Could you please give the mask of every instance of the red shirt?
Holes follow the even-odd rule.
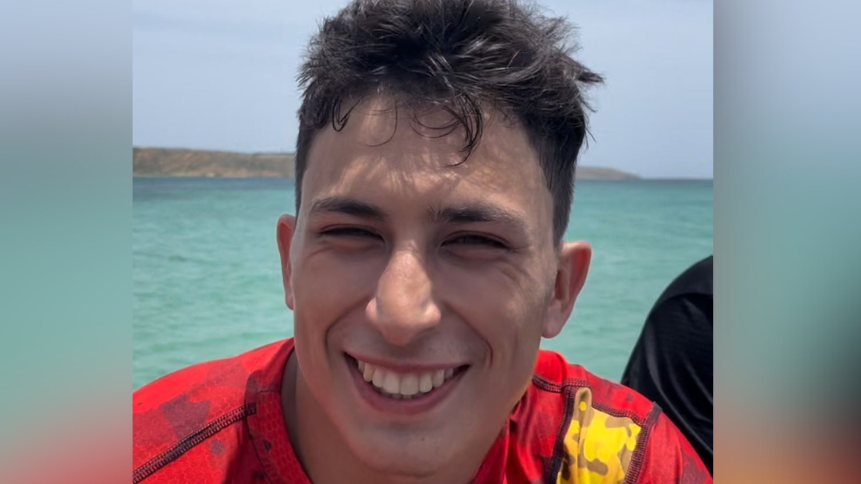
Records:
[[[560,354],[541,350],[530,388],[518,404],[474,477],[473,483],[533,483],[537,482],[655,484],[683,483],[688,484],[712,483],[712,478],[689,444],[658,407],[632,390],[590,374],[580,366],[568,364]],[[311,484],[292,450],[282,412],[280,387],[286,362],[293,348],[293,339],[283,340],[231,358],[193,365],[155,381],[133,393],[133,483],[264,483]]]

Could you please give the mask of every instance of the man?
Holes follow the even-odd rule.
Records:
[[[567,28],[562,20],[543,18],[508,0],[357,0],[323,24],[311,47],[300,78],[305,88],[296,153],[296,217],[284,215],[276,224],[286,303],[294,312],[295,337],[233,358],[194,366],[167,376],[137,391],[134,396],[134,482],[430,483],[625,482],[632,483],[711,482],[711,478],[687,442],[657,407],[627,388],[597,378],[554,353],[538,351],[541,337],[554,337],[563,329],[586,278],[592,251],[586,242],[562,242],[571,204],[576,158],[587,133],[583,89],[601,78],[573,60],[563,45]]]
[[[707,467],[711,472],[713,458],[713,258],[709,256],[693,265],[675,279],[660,296],[650,312],[622,377],[621,382],[659,404],[673,423],[677,425],[695,449]]]

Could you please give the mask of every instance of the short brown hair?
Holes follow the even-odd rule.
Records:
[[[587,113],[590,109],[582,92],[590,85],[602,82],[602,78],[571,57],[578,45],[571,39],[572,26],[564,19],[543,16],[533,7],[526,7],[513,0],[355,0],[333,17],[326,19],[317,35],[312,40],[299,77],[300,86],[304,88],[303,101],[299,113],[299,130],[296,153],[296,209],[300,207],[301,185],[311,144],[317,132],[330,123],[338,131],[349,119],[350,109],[342,110],[342,103],[346,98],[384,91],[398,93],[412,100],[440,106],[453,116],[454,122],[447,128],[464,128],[466,159],[478,143],[482,132],[482,105],[488,104],[511,114],[522,124],[539,156],[541,167],[554,201],[553,230],[555,241],[561,240],[568,222],[573,195],[576,161],[587,134]]]

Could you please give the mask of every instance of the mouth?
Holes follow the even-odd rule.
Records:
[[[346,360],[362,395],[375,407],[383,406],[385,410],[409,411],[424,411],[439,403],[450,393],[462,376],[468,369],[470,365],[451,365],[447,367],[396,369],[375,364],[345,354]]]

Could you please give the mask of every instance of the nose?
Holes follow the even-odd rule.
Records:
[[[366,308],[366,313],[371,323],[376,326],[385,339],[393,345],[405,346],[411,343],[421,334],[438,325],[441,315],[439,308],[434,300],[432,282],[424,262],[414,249],[394,251],[378,281],[376,292]]]

